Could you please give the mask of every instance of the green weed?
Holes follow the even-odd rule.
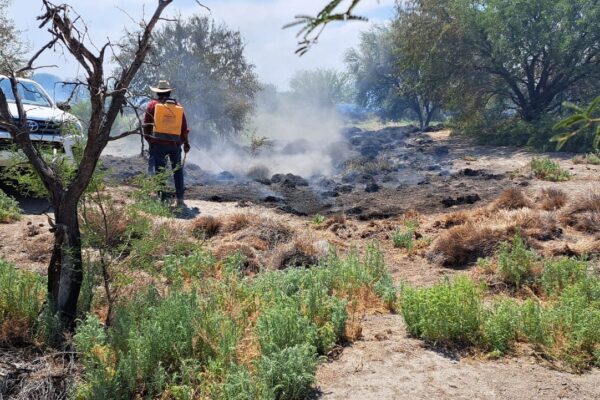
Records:
[[[395,248],[401,248],[405,249],[410,252],[415,248],[415,242],[414,240],[415,232],[418,227],[418,222],[414,221],[407,221],[402,229],[398,228],[392,235],[392,241]]]
[[[557,182],[570,180],[571,174],[567,171],[562,169],[558,163],[546,157],[542,158],[533,158],[530,163],[533,175],[537,178],[543,180]]]
[[[482,299],[483,291],[481,286],[477,285],[465,277],[459,277],[452,281],[447,281],[429,288],[414,288],[410,286],[403,287],[401,295],[401,309],[409,331],[412,335],[437,344],[462,345],[472,345],[479,342],[481,333],[480,328],[482,321],[483,310]]]
[[[524,241],[519,235],[515,235],[511,244],[505,242],[500,245],[500,249],[498,255],[498,271],[503,281],[518,288],[525,284],[533,282],[534,276],[534,268],[536,261],[536,255],[528,249]]]
[[[46,293],[46,286],[43,278],[37,274],[22,271],[18,270],[12,265],[0,258],[0,333],[1,331],[0,341],[9,341],[30,340],[35,336],[37,319],[40,313]]]
[[[517,339],[520,327],[520,307],[513,299],[504,299],[494,304],[491,309],[487,311],[485,317],[483,325],[483,342],[489,351],[498,354],[504,354],[509,350],[512,343]]]
[[[587,278],[587,263],[583,261],[564,257],[557,260],[549,260],[544,265],[544,270],[540,280],[545,293],[549,296],[553,296],[560,295],[565,288]]]
[[[5,192],[0,189],[0,223],[11,223],[20,220],[21,216],[21,211],[18,202],[14,199],[6,194]]]

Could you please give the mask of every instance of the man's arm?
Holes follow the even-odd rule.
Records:
[[[181,137],[183,144],[185,153],[189,152],[190,148],[189,139],[189,129],[187,123],[186,117],[184,112],[182,122]]]
[[[154,115],[155,105],[156,103],[153,99],[148,105],[145,112],[144,117],[144,124],[143,129],[145,137],[146,136],[150,136],[152,133],[154,121]]]

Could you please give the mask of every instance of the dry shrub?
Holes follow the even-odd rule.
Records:
[[[469,222],[469,223],[451,228],[436,239],[428,253],[428,258],[445,266],[455,268],[463,268],[474,262],[479,258],[486,257],[493,255],[500,243],[508,238],[506,229],[487,227]]]
[[[343,226],[346,222],[346,218],[344,214],[337,214],[329,218],[323,223],[323,227],[326,229],[330,229],[331,227],[335,225],[339,225]]]
[[[268,249],[273,249],[282,244],[290,242],[294,235],[293,229],[286,224],[270,219],[264,219],[252,218],[252,224],[248,223],[245,229],[241,230],[235,238],[238,241],[245,241],[250,239],[254,240],[258,239],[264,243]]]
[[[508,234],[520,234],[526,238],[533,238],[542,241],[546,241],[555,239],[561,236],[563,232],[559,226],[555,215],[552,213],[528,209],[522,209],[506,213],[502,216],[509,225]]]
[[[240,231],[244,229],[254,222],[255,218],[246,214],[237,213],[225,216],[221,218],[222,226],[222,230],[228,233],[232,233]]]
[[[568,195],[563,191],[559,189],[550,188],[548,189],[543,189],[540,193],[536,198],[536,202],[541,209],[548,211],[552,211],[560,209],[565,206],[568,200]]]
[[[445,216],[444,216],[443,220],[439,223],[442,227],[446,229],[465,224],[469,221],[470,217],[469,213],[465,211],[457,211]]]
[[[244,256],[244,261],[240,266],[242,272],[249,274],[259,273],[260,269],[260,263],[256,251],[249,246],[243,243],[225,243],[214,249],[213,254],[218,260],[222,261],[233,255],[238,254]]]
[[[529,199],[525,195],[521,189],[515,188],[509,188],[502,192],[493,204],[493,208],[497,210],[503,209],[510,210],[514,210],[522,208],[533,208],[533,205]]]
[[[191,232],[194,237],[201,240],[205,239],[209,239],[219,234],[222,227],[222,224],[220,220],[212,216],[200,216],[192,221],[191,226]]]
[[[84,208],[80,216],[81,225],[84,233],[91,233],[103,241],[103,245],[111,247],[115,247],[123,243],[126,239],[126,233],[128,226],[132,223],[129,214],[125,212],[124,207],[115,202],[101,209],[99,206],[89,205]]]
[[[268,179],[271,175],[270,169],[267,167],[263,165],[257,165],[252,167],[251,167],[248,171],[246,175],[249,179],[257,180]]]
[[[348,317],[345,328],[344,336],[347,340],[352,341],[359,340],[362,336],[362,325],[365,315],[370,314],[385,314],[389,313],[390,309],[373,290],[363,285],[350,293],[335,293],[341,297],[345,297],[351,299],[347,307]]]
[[[273,267],[280,270],[290,267],[305,267],[317,265],[322,257],[323,253],[312,241],[306,238],[299,238],[287,245],[280,247],[273,258]]]
[[[566,211],[563,214],[560,221],[565,225],[573,227],[579,231],[589,233],[597,233],[600,229],[600,193],[593,193],[589,195],[581,197],[573,201]]]

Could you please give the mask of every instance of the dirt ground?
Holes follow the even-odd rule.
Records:
[[[420,234],[433,238],[441,232],[435,223],[451,212],[490,204],[505,188],[520,187],[531,199],[541,188],[559,188],[572,196],[586,194],[597,189],[600,178],[600,166],[575,165],[568,154],[550,155],[574,175],[569,182],[553,183],[533,179],[527,167],[533,155],[522,150],[476,146],[464,139],[449,137],[447,132],[430,133],[426,151],[435,153],[440,148],[447,149],[444,160],[448,167],[449,175],[436,172],[422,175],[426,178],[417,184],[385,186],[373,193],[356,190],[325,201],[308,186],[277,194],[286,200],[275,204],[258,195],[262,189],[255,183],[202,183],[190,189],[187,202],[190,207],[197,207],[202,215],[223,216],[241,213],[270,218],[283,222],[319,241],[325,240],[343,252],[353,248],[362,250],[374,240],[380,243],[388,266],[396,283],[407,282],[419,285],[431,285],[448,275],[472,273],[444,268],[429,261],[423,252],[410,254],[393,248],[390,235],[401,224],[407,212],[421,221]],[[325,399],[522,399],[600,399],[600,370],[595,370],[579,375],[558,371],[526,349],[520,355],[498,360],[487,360],[482,356],[461,357],[450,354],[442,354],[424,346],[423,342],[408,337],[401,315],[369,315],[364,317],[363,338],[346,347],[339,358],[320,365],[317,377],[319,397]],[[20,222],[0,226],[0,255],[23,269],[45,273],[51,240],[43,203],[21,198],[25,214]],[[336,231],[316,227],[311,219],[318,213],[328,216],[345,213],[347,218],[344,228]],[[473,204],[459,201],[457,205],[443,205],[446,199],[458,200],[466,195],[478,195]],[[307,202],[309,206],[299,210],[298,203]]]
[[[598,399],[600,395],[600,371],[596,370],[582,375],[573,375],[553,370],[532,355],[488,361],[475,358],[461,359],[450,354],[443,354],[424,347],[423,342],[408,337],[400,315],[373,315],[365,318],[363,326],[363,339],[346,348],[339,359],[322,365],[317,374],[320,398],[328,400],[359,399],[363,400],[400,399]]]

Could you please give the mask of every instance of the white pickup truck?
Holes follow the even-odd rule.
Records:
[[[73,157],[72,148],[74,144],[75,135],[80,135],[82,130],[81,124],[76,117],[66,111],[70,107],[63,105],[57,105],[39,84],[34,81],[26,79],[18,79],[18,89],[27,117],[27,122],[31,139],[35,145],[43,145],[53,149],[55,154],[64,153],[69,159]],[[0,128],[0,167],[7,167],[14,159],[13,142],[10,133]],[[0,88],[6,97],[11,114],[15,119],[19,118],[10,81],[6,76],[0,75]],[[66,123],[75,129],[65,130]]]

